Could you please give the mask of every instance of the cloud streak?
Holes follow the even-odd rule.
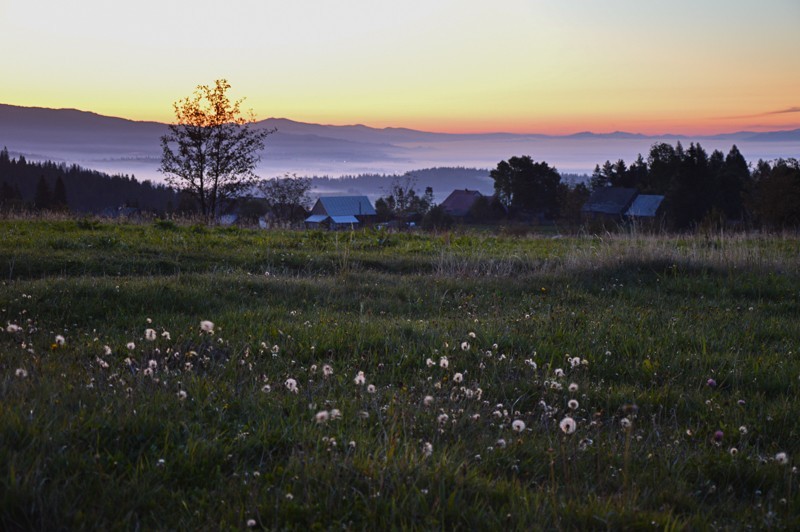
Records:
[[[723,119],[736,119],[755,118],[776,115],[796,113],[800,113],[800,106],[794,106],[784,109],[764,112],[755,114],[721,117]]]

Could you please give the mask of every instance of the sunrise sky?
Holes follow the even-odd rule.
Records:
[[[74,108],[139,120],[171,121],[173,102],[192,93],[194,86],[227,77],[234,97],[245,97],[258,118],[283,117],[306,122],[407,127],[432,131],[465,132],[497,131],[560,134],[587,130],[693,134],[800,128],[800,0],[404,0],[274,1],[140,0],[136,2],[0,0],[0,103],[29,106]]]

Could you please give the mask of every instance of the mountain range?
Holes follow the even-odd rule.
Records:
[[[492,168],[501,160],[516,155],[528,154],[539,160],[546,160],[563,171],[579,173],[590,172],[595,164],[620,158],[633,159],[636,152],[645,153],[654,142],[702,142],[707,149],[734,143],[755,147],[747,158],[797,157],[800,153],[800,130],[761,132],[744,131],[711,136],[687,136],[678,134],[648,135],[625,132],[600,133],[582,132],[563,136],[504,133],[458,134],[429,132],[403,128],[374,128],[362,125],[335,126],[297,122],[284,118],[268,118],[257,123],[256,127],[277,128],[277,133],[269,136],[260,171],[267,176],[294,173],[301,175],[336,175],[366,173],[400,173],[415,168],[437,166],[470,166],[478,168]],[[160,155],[159,137],[167,131],[167,124],[110,117],[86,111],[14,106],[0,103],[0,146],[6,146],[12,154],[24,155],[28,158],[63,161],[114,173],[133,173],[147,179],[162,180],[157,171]]]

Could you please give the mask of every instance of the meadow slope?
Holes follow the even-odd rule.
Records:
[[[0,529],[390,529],[606,529],[797,528],[800,524],[798,478],[800,398],[800,242],[796,235],[588,236],[561,239],[469,233],[424,234],[273,232],[156,223],[119,224],[74,220],[0,220]]]

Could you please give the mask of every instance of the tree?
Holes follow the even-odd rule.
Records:
[[[49,185],[43,176],[40,176],[36,186],[34,198],[34,207],[38,210],[49,210],[52,204],[52,193]]]
[[[489,173],[494,181],[495,194],[505,206],[518,212],[522,211],[541,214],[553,219],[558,216],[559,208],[560,176],[555,168],[551,167],[545,162],[535,163],[529,155],[520,157],[512,157],[507,161],[501,161],[494,170]]]
[[[243,118],[240,109],[241,100],[231,101],[226,94],[231,85],[225,79],[215,81],[214,87],[199,85],[193,95],[173,104],[177,123],[169,125],[169,133],[161,137],[162,159],[159,170],[165,174],[168,183],[189,193],[196,198],[202,215],[207,219],[214,219],[221,203],[240,194],[256,184],[258,178],[253,172],[260,159],[259,152],[264,149],[265,138],[276,130],[256,129],[254,117]]]
[[[52,198],[52,209],[57,210],[64,211],[68,210],[68,204],[65,185],[61,176],[58,176],[55,183]]]
[[[384,221],[391,219],[400,219],[406,221],[420,221],[433,205],[433,189],[427,186],[422,196],[418,195],[416,191],[416,177],[411,174],[407,174],[400,178],[394,179],[387,195],[376,200],[375,206],[378,219]]]
[[[278,219],[291,221],[306,213],[311,205],[311,199],[309,195],[312,186],[310,178],[299,178],[295,175],[287,177],[261,181],[259,188],[271,211]]]

